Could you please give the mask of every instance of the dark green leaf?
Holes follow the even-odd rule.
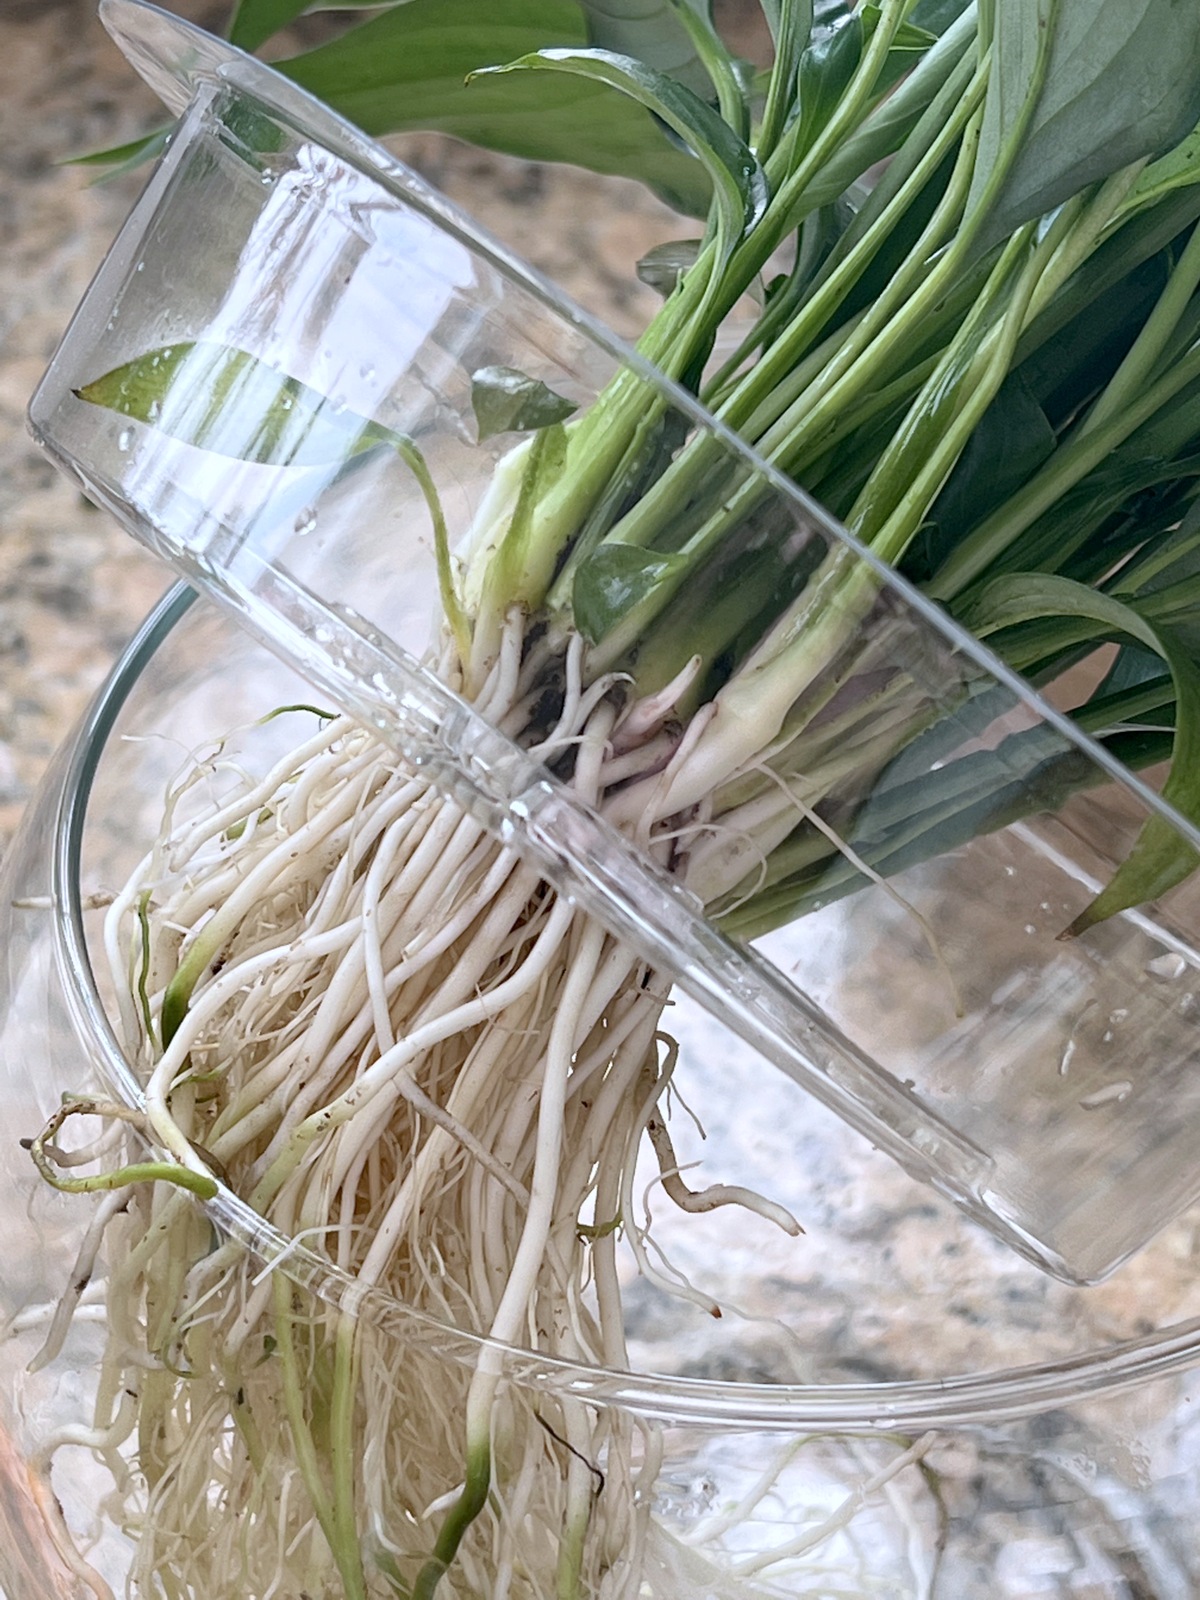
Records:
[[[1039,349],[1062,328],[1094,307],[1108,314],[1113,303],[1103,298],[1112,292],[1121,293],[1121,285],[1132,282],[1134,273],[1161,253],[1166,252],[1160,281],[1164,283],[1177,247],[1182,249],[1183,237],[1200,216],[1200,184],[1169,192],[1156,204],[1125,220],[1088,258],[1027,329],[1018,344],[1017,361],[1022,363],[1032,352]]]
[[[1165,536],[1145,546],[1123,567],[1110,586],[1110,592],[1121,598],[1149,596],[1200,575],[1200,503],[1193,503],[1179,525]]]
[[[652,594],[663,579],[687,563],[682,556],[647,551],[635,546],[616,543],[602,543],[580,566],[575,579],[573,594],[574,617],[577,628],[593,643],[598,642],[637,604]]]
[[[1005,0],[995,6],[994,57],[975,177],[968,205],[977,204],[993,174],[1005,171],[980,240],[981,247],[1008,234],[1025,221],[1041,216],[1074,194],[1136,160],[1168,150],[1187,136],[1200,120],[1200,6],[1179,0]],[[1048,41],[1044,81],[1037,87],[1039,47]]]
[[[504,433],[537,430],[566,420],[577,408],[575,403],[556,393],[542,381],[507,366],[493,366],[477,370],[472,376],[472,402],[480,441]]]
[[[253,51],[301,14],[308,8],[309,0],[238,0],[229,29],[229,41],[245,51]]]
[[[930,523],[922,530],[906,564],[920,582],[933,575],[960,538],[1025,483],[1054,451],[1056,438],[1047,418],[1018,372],[1007,377],[981,419],[930,512]]]
[[[1200,823],[1200,670],[1168,628],[1151,623],[1131,606],[1072,581],[1038,572],[999,579],[986,587],[972,611],[971,624],[982,637],[1011,625],[1039,618],[1077,619],[1099,625],[1100,636],[1125,636],[1165,659],[1175,683],[1176,720],[1170,772],[1162,796],[1190,821]],[[1200,855],[1165,818],[1155,812],[1145,821],[1130,853],[1118,867],[1108,885],[1072,923],[1065,933],[1071,937],[1122,911],[1159,898],[1200,867]]]
[[[973,752],[940,766],[919,770],[904,751],[893,766],[906,776],[893,782],[891,767],[858,812],[832,821],[859,859],[885,879],[1039,812],[1058,810],[1075,791],[1103,781],[1103,772],[1083,754],[1065,747],[1061,735],[1043,725],[1008,736],[995,749]],[[805,825],[768,858],[768,871],[777,878],[768,888],[734,903],[734,909],[717,919],[728,933],[751,939],[867,887],[873,881],[815,830]]]
[[[1149,684],[1172,683],[1168,674],[1164,675],[1162,657],[1138,644],[1129,643],[1122,645],[1112,666],[1088,703],[1093,712],[1108,699],[1124,695],[1128,691]],[[1173,703],[1174,693],[1172,685],[1170,696]]]
[[[1062,328],[1046,337],[1016,368],[1056,430],[1065,426],[1110,382],[1166,284],[1169,273],[1168,252],[1161,251],[1139,265],[1077,312]]]
[[[863,20],[857,13],[846,18],[840,26],[820,37],[815,37],[802,54],[799,65],[799,150],[807,149],[827,122],[845,90],[861,58],[864,36]]]
[[[1140,495],[1176,477],[1176,466],[1139,450],[1118,450],[1065,494],[989,564],[987,576],[1041,569],[1076,578],[1086,574],[1089,580],[1102,576],[1125,551],[1112,541],[1109,519],[1125,506],[1136,507]],[[1128,527],[1128,543],[1141,544],[1150,530],[1141,527],[1139,518]]]
[[[376,443],[393,443],[393,437],[380,427],[246,352],[218,344],[197,342],[171,345],[149,352],[107,373],[76,391],[79,398],[156,429],[182,442],[238,460],[271,465],[311,465],[336,463]]]
[[[440,131],[481,146],[532,160],[564,162],[640,180],[686,213],[704,215],[712,189],[703,167],[671,138],[648,110],[603,83],[552,74],[468,77],[479,68],[503,64],[545,47],[585,45],[585,25],[576,0],[490,0],[482,11],[478,0],[408,0],[334,40],[276,65],[284,73],[372,135],[414,130]]]
[[[692,150],[712,179],[716,203],[729,248],[757,221],[767,203],[766,179],[752,151],[706,103],[682,85],[636,61],[597,50],[547,49],[486,71],[478,76],[500,77],[513,73],[565,73],[615,89],[661,119]]]

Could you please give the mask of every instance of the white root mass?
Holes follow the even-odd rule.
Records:
[[[552,893],[531,870],[350,721],[331,720],[269,773],[213,803],[200,766],[170,796],[163,833],[108,912],[105,941],[120,996],[125,1047],[144,1064],[146,1123],[153,1139],[180,1165],[219,1177],[265,1217],[357,1281],[435,1319],[498,1340],[465,1365],[324,1303],[215,1238],[191,1196],[168,1184],[139,1183],[108,1208],[108,1352],[89,1444],[111,1467],[119,1513],[136,1536],[135,1594],[326,1600],[372,1596],[635,1597],[671,1567],[652,1514],[662,1439],[654,1426],[505,1381],[502,1344],[616,1368],[628,1366],[617,1257],[622,1236],[651,1270],[632,1209],[634,1164],[644,1143],[657,1155],[666,1193],[689,1211],[741,1204],[795,1234],[799,1226],[782,1208],[738,1186],[686,1187],[667,1130],[664,1097],[677,1054],[661,1023],[668,985],[638,958]],[[669,703],[637,704],[611,679],[583,689],[574,648],[562,659],[549,726],[528,731],[548,697],[529,676],[547,672],[515,616],[476,702],[602,808],[613,785],[662,769]],[[640,829],[664,865],[681,868],[678,820],[644,817]],[[657,1273],[658,1281],[687,1298],[698,1292]],[[131,1453],[146,1494],[132,1495]]]

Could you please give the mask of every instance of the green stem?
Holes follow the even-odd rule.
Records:
[[[414,475],[427,506],[433,527],[436,565],[441,602],[446,620],[450,626],[461,661],[467,659],[470,647],[470,626],[457,592],[451,560],[449,535],[437,487],[423,454],[412,439],[398,434],[393,440],[394,447]]]
[[[1007,373],[1045,258],[1038,250],[1022,272],[998,326],[985,335],[970,356],[962,382],[957,381],[961,363],[978,337],[972,316],[927,383],[877,465],[848,520],[848,525],[888,563],[898,563]],[[1002,288],[1009,275],[1010,261],[1025,251],[1035,225],[1029,224],[1011,239],[993,274]],[[943,393],[952,413],[946,421],[940,416]],[[988,293],[981,300],[981,321],[987,317]],[[896,484],[903,485],[896,498]]]
[[[981,102],[988,77],[986,63],[980,65],[963,87],[941,129],[892,200],[815,292],[803,309],[720,410],[722,419],[755,440],[782,415],[799,391],[795,375],[797,364],[815,337],[839,307],[962,135]],[[821,373],[814,400],[847,369],[888,323],[919,276],[926,283],[919,297],[920,308],[937,300],[948,273],[943,265],[930,272],[930,260],[959,216],[969,183],[974,143],[968,140],[933,216],[888,284],[856,326],[853,333]]]
[[[759,159],[764,160],[776,146],[783,133],[789,113],[794,109],[796,94],[796,76],[800,56],[811,35],[812,8],[810,0],[782,0],[779,31],[756,147]],[[804,37],[800,38],[802,10],[805,14],[803,28]]]
[[[68,1177],[57,1165],[51,1152],[53,1140],[68,1118],[74,1116],[92,1116],[128,1122],[144,1133],[146,1128],[144,1115],[129,1108],[91,1097],[74,1097],[63,1103],[36,1137],[28,1142],[29,1153],[41,1177],[56,1190],[71,1193],[93,1193],[113,1190],[139,1183],[167,1183],[205,1200],[214,1198],[219,1186],[212,1177],[171,1161],[154,1160],[129,1164],[117,1169],[83,1177]]]
[[[437,1587],[454,1560],[466,1532],[485,1507],[490,1486],[491,1472],[490,1449],[485,1444],[474,1447],[468,1457],[466,1478],[462,1492],[443,1522],[433,1554],[422,1566],[413,1589],[412,1600],[433,1600]]]
[[[343,1314],[338,1323],[331,1408],[330,1444],[333,1491],[332,1516],[340,1569],[342,1565],[341,1551],[350,1557],[361,1581],[362,1567],[356,1515],[355,1466],[357,1456],[354,1422],[358,1372],[358,1324],[349,1314]]]
[[[306,1414],[304,1379],[298,1362],[293,1331],[293,1288],[285,1275],[277,1267],[273,1279],[276,1348],[282,1379],[284,1404],[297,1463],[315,1514],[334,1558],[344,1589],[345,1600],[368,1600],[357,1536],[352,1536],[348,1544],[341,1538],[341,1531],[321,1473],[316,1447]]]
[[[747,290],[773,252],[805,216],[837,196],[874,161],[888,155],[939,92],[969,47],[975,29],[972,15],[961,17],[885,105],[863,119],[876,82],[908,1],[896,0],[886,10],[833,117],[795,170],[789,173],[784,141],[768,161],[768,177],[780,184],[755,228],[722,263],[714,238],[704,244],[696,262],[638,342],[639,352],[674,379],[685,375],[711,338],[711,332]],[[537,553],[537,570],[547,585],[591,508],[624,458],[632,435],[663,415],[664,401],[627,368],[616,375],[573,433],[567,466],[553,492],[539,506],[529,547]],[[546,601],[544,587],[532,603]]]
[[[782,340],[735,392],[721,413],[770,459],[794,471],[786,453],[798,443],[811,455],[827,449],[830,440],[819,435],[819,418],[828,417],[833,428],[844,416],[851,396],[878,389],[878,363],[903,352],[925,320],[958,262],[928,271],[928,259],[960,211],[971,176],[973,143],[961,156],[944,198],[882,298],[838,345],[834,358],[806,363],[747,418],[745,410],[762,390],[761,371],[773,376]],[[723,501],[684,548],[690,563],[624,619],[616,632],[605,639],[596,663],[609,665],[626,653],[678,590],[687,576],[744,518],[766,491],[758,480],[736,488],[723,474],[716,490]],[[607,536],[610,541],[645,547],[654,544],[665,516],[670,518],[728,452],[722,441],[701,434]],[[889,228],[910,205],[975,113],[985,80],[978,72],[966,97],[912,175],[883,214]],[[830,279],[799,343],[807,342],[857,279],[883,237],[872,228],[844,264],[845,276]],[[551,603],[566,608],[577,568],[588,552],[580,549],[568,560],[551,593]],[[924,271],[926,278],[901,319],[894,311],[915,278]],[[806,391],[793,400],[793,389],[809,378],[815,399]]]

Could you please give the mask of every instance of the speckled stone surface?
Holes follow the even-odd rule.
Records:
[[[153,116],[152,96],[130,82],[130,73],[86,4],[10,5],[0,11],[0,838],[7,839],[43,767],[142,613],[165,584],[163,576],[108,519],[91,510],[34,448],[22,420],[28,398],[67,320],[140,186],[136,179],[96,188],[79,169],[57,165],[67,155],[138,136]]]
[[[99,25],[92,0],[6,0],[0,7],[0,846],[7,842],[46,762],[167,579],[162,570],[104,515],[94,511],[39,453],[24,429],[24,409],[60,335],[142,185],[139,173],[97,185],[88,170],[59,164],[72,155],[130,141],[161,122],[160,109]],[[491,156],[435,136],[412,136],[395,144],[398,151],[502,238],[625,335],[638,331],[655,301],[632,272],[636,258],[652,245],[694,230],[635,185]],[[174,7],[196,20],[219,24],[226,8],[196,0]]]

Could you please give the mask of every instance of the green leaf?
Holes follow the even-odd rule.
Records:
[[[1155,203],[1171,191],[1200,182],[1200,128],[1197,128],[1165,155],[1153,162],[1143,170],[1126,199],[1124,210],[1130,212]]]
[[[705,20],[711,22],[711,6],[702,0],[679,0],[678,6],[670,0],[579,0],[587,22],[589,44],[609,52],[633,58],[685,85],[698,95],[708,99],[712,88],[708,75],[689,35],[679,16],[680,7],[687,5]]]
[[[729,248],[759,219],[768,201],[765,176],[752,151],[709,105],[682,85],[636,61],[597,50],[546,49],[472,76],[499,77],[512,73],[566,73],[615,89],[658,117],[691,148],[712,179],[718,212]]]
[[[325,465],[341,461],[374,444],[395,443],[394,435],[242,350],[213,343],[191,342],[160,347],[112,370],[76,391],[78,398],[149,426],[181,442],[238,460],[269,465]]]
[[[1136,160],[1165,151],[1186,137],[1200,119],[1200,7],[1187,0],[1003,0],[995,6],[994,60],[969,208],[980,201],[993,176],[1004,172],[980,240],[980,249]],[[1039,48],[1047,40],[1044,78],[1039,86]]]
[[[507,366],[493,366],[477,370],[472,376],[472,404],[481,441],[502,433],[536,430],[565,421],[577,408],[575,403],[556,393],[542,381]]]
[[[172,124],[126,144],[69,158],[62,164],[77,166],[102,166],[108,169],[103,176],[105,181],[135,170],[156,157],[165,149],[173,129]]]
[[[663,579],[687,563],[684,556],[649,551],[633,546],[614,542],[600,544],[581,565],[576,575],[573,593],[574,618],[577,628],[593,643],[598,642],[634,607],[653,593]]]
[[[1161,794],[1189,821],[1200,822],[1200,669],[1166,626],[1150,624],[1135,608],[1073,581],[1039,572],[1001,578],[986,587],[970,613],[970,624],[981,637],[1016,624],[1042,618],[1082,619],[1099,625],[1101,636],[1126,636],[1167,661],[1175,687],[1176,717],[1171,769]],[[1106,887],[1063,933],[1070,938],[1118,913],[1159,898],[1200,867],[1200,855],[1165,818],[1155,812],[1145,821],[1131,850]]]
[[[698,239],[671,240],[654,247],[638,260],[635,270],[638,279],[666,300],[675,291],[682,276],[695,265],[703,242]]]
[[[436,486],[421,452],[412,439],[385,428],[240,349],[198,341],[162,347],[118,367],[74,392],[84,402],[104,407],[194,447],[250,463],[275,466],[336,466],[367,450],[381,445],[395,450],[413,474],[430,513],[443,608],[462,650],[469,644],[468,626],[454,587],[447,528]],[[164,997],[162,1027],[177,1026],[191,988],[177,986]]]
[[[481,146],[528,159],[569,163],[642,181],[683,212],[705,215],[712,188],[703,166],[678,145],[646,109],[602,83],[563,76],[482,76],[466,81],[479,68],[500,65],[548,46],[584,46],[587,32],[576,0],[487,0],[408,0],[332,41],[277,64],[278,69],[373,136],[413,130],[439,131]]]
[[[230,42],[242,49],[251,52],[308,9],[309,0],[238,0],[230,25],[228,35]]]

